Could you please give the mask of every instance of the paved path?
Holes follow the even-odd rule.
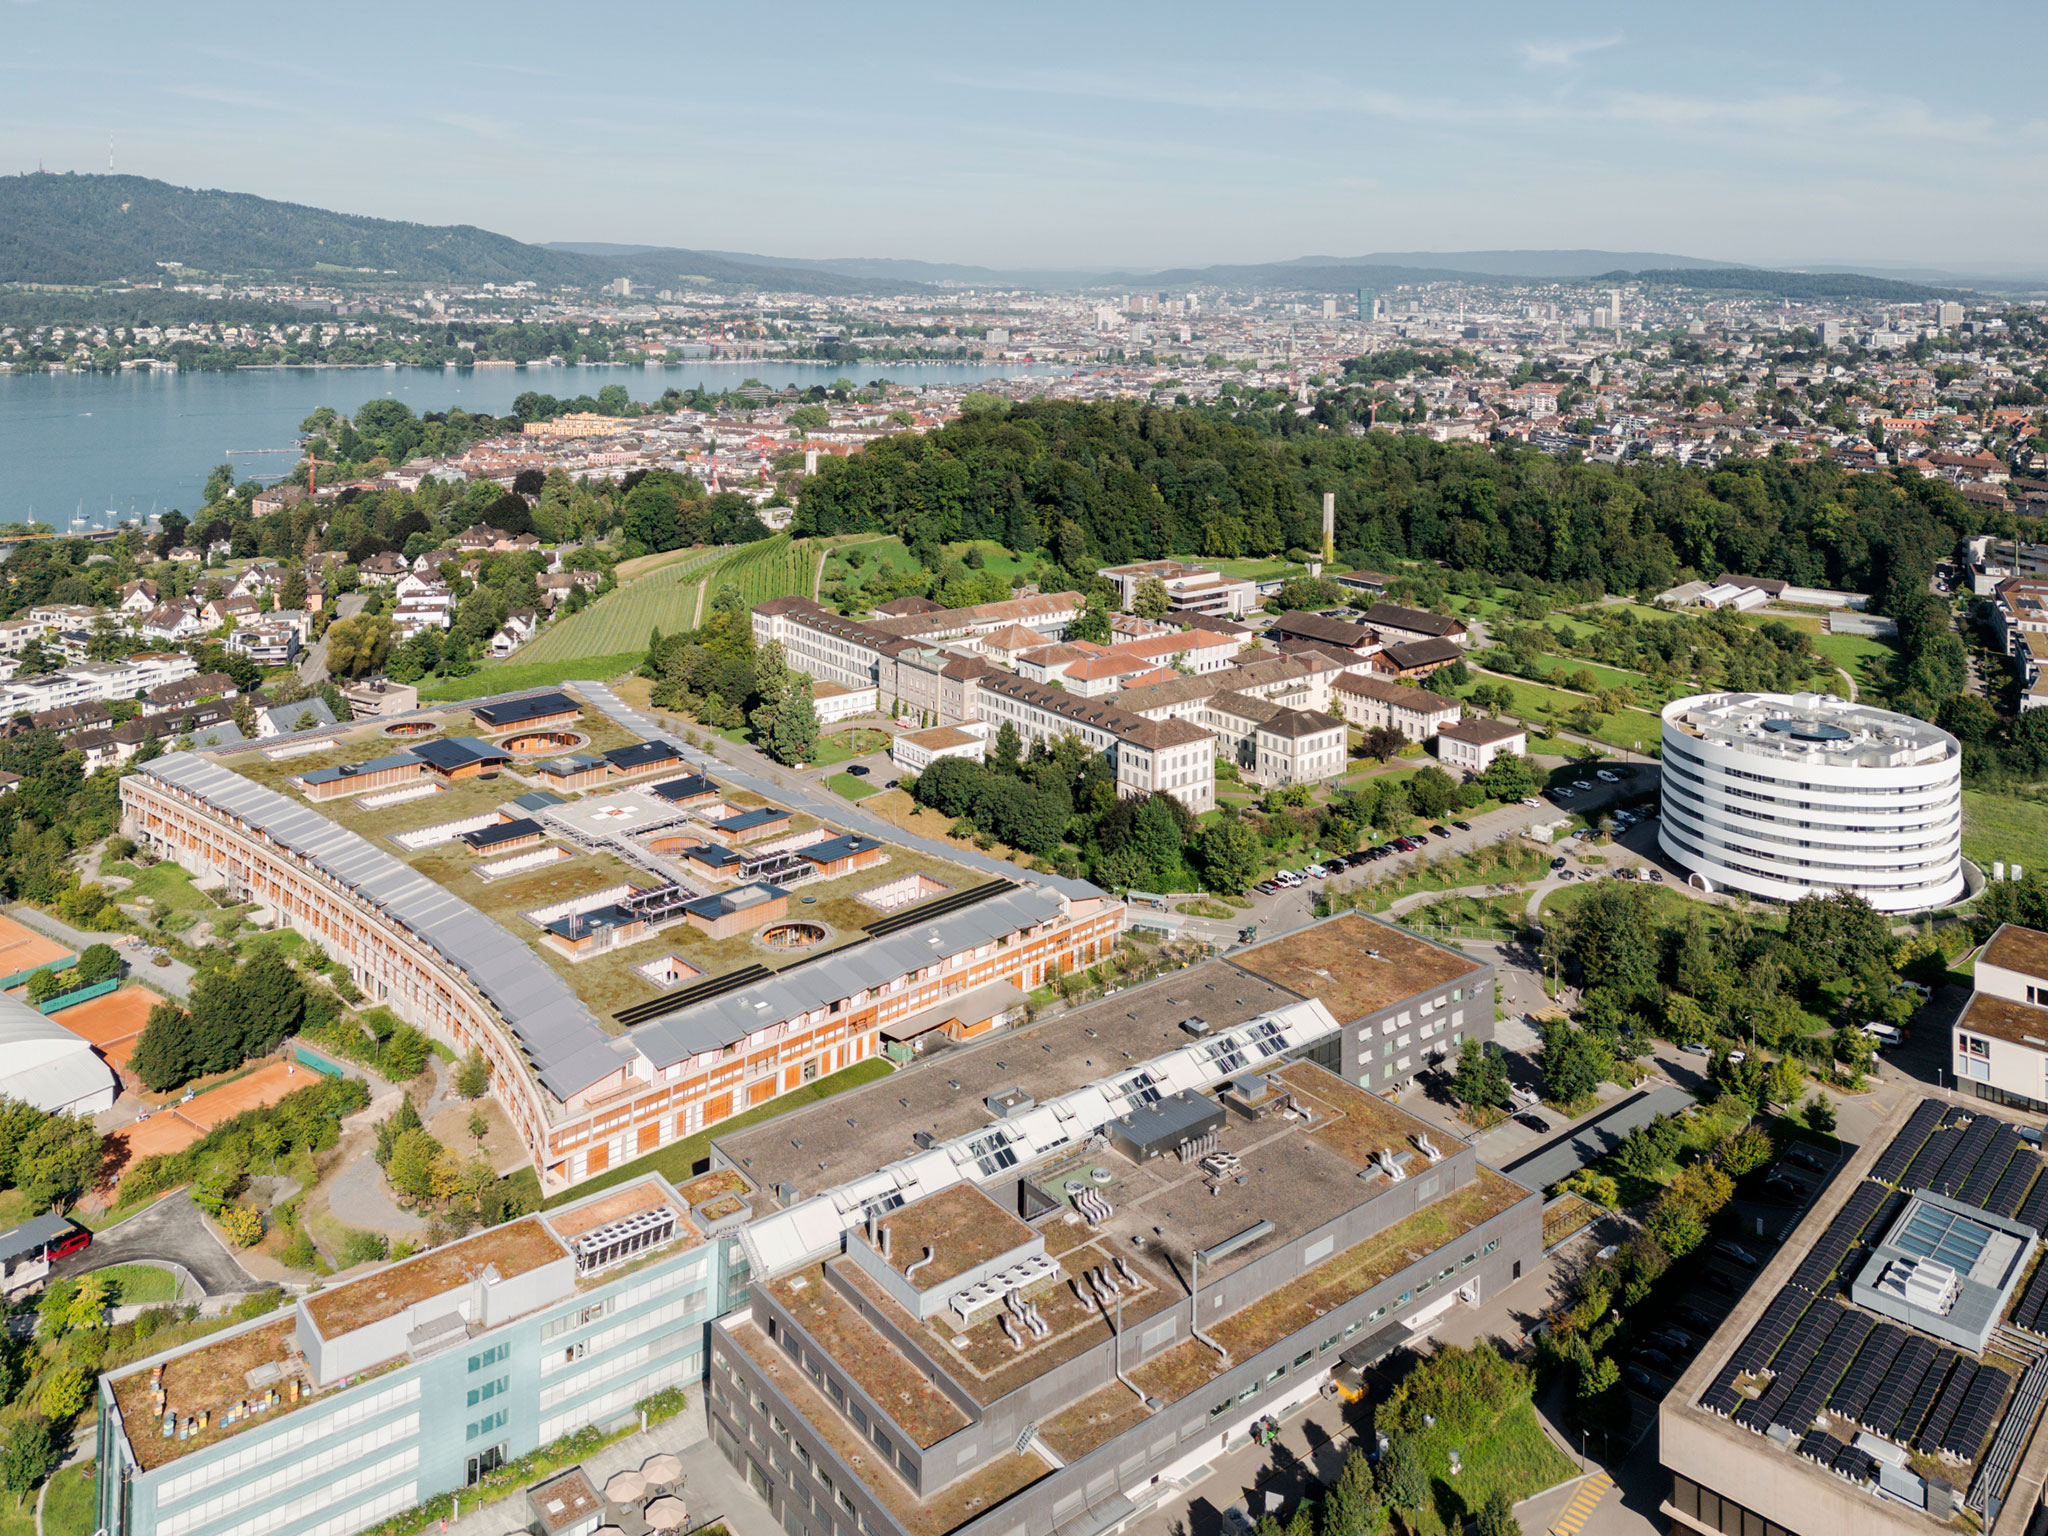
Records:
[[[173,958],[167,966],[156,966],[138,954],[140,943],[124,943],[130,936],[117,933],[93,933],[78,929],[46,912],[26,904],[17,904],[6,908],[7,915],[16,921],[80,951],[96,943],[111,943],[131,967],[127,979],[182,1000],[188,997],[194,973],[191,967]]]
[[[52,1271],[59,1276],[74,1276],[119,1263],[150,1261],[180,1265],[211,1296],[254,1290],[254,1282],[207,1227],[188,1190],[182,1189],[96,1235],[90,1247],[56,1262]]]
[[[350,1227],[375,1231],[394,1236],[411,1236],[426,1230],[427,1221],[399,1207],[391,1198],[378,1163],[366,1154],[348,1160],[328,1183],[325,1191],[329,1212],[339,1221]]]

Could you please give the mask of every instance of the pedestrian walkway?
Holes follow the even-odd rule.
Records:
[[[1615,1486],[1614,1480],[1605,1470],[1588,1477],[1549,1528],[1550,1536],[1578,1536],[1608,1494]]]

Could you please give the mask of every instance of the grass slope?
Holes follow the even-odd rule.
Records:
[[[577,613],[554,622],[516,655],[519,663],[539,663],[611,655],[636,648],[644,652],[650,630],[656,626],[670,633],[691,627],[695,578],[725,552],[713,548],[689,551],[688,556],[645,572]]]
[[[421,704],[452,702],[560,684],[573,679],[604,680],[638,668],[646,658],[645,635],[639,648],[611,655],[579,656],[548,662],[510,661],[503,663],[486,663],[470,676],[429,678],[419,684]]]
[[[1963,854],[1990,875],[1992,862],[2003,861],[2009,868],[2017,862],[2023,869],[2048,872],[2048,807],[2030,800],[1966,789],[1963,793],[1964,821]]]

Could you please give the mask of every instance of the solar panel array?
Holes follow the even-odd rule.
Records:
[[[2001,1426],[2001,1413],[2013,1391],[2012,1374],[1834,1299],[1833,1286],[1854,1251],[1889,1231],[1915,1191],[1928,1189],[2048,1233],[2048,1179],[2042,1178],[2043,1160],[2008,1121],[1928,1098],[1921,1102],[1855,1189],[1709,1385],[1699,1405],[1760,1433],[1776,1427],[1800,1436],[1799,1454],[1859,1483],[1876,1475],[1874,1459],[1835,1437],[1850,1423],[1889,1441],[1974,1462],[2007,1440],[2023,1434],[2048,1391],[2048,1363],[2037,1391],[2013,1402],[2028,1424]],[[2043,1263],[2013,1311],[2012,1322],[2048,1336],[2048,1263]],[[1934,1218],[1917,1235],[1928,1252],[1968,1267],[1949,1224]],[[1735,1385],[1742,1378],[1761,1379],[1764,1390],[1753,1399]],[[1813,1427],[1823,1408],[1835,1422],[1833,1433]],[[2001,1467],[1995,1480],[2008,1481],[2011,1468]]]

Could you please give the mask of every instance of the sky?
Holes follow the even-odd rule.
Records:
[[[286,5],[0,0],[0,170],[106,170],[110,132],[119,171],[383,217],[479,225],[527,240],[605,241],[806,257],[891,256],[995,266],[1159,268],[1389,251],[1586,247],[1783,264],[2048,264],[2048,112],[2024,67],[2048,40],[2048,5],[1858,3],[1531,6],[1110,4],[662,4]]]

